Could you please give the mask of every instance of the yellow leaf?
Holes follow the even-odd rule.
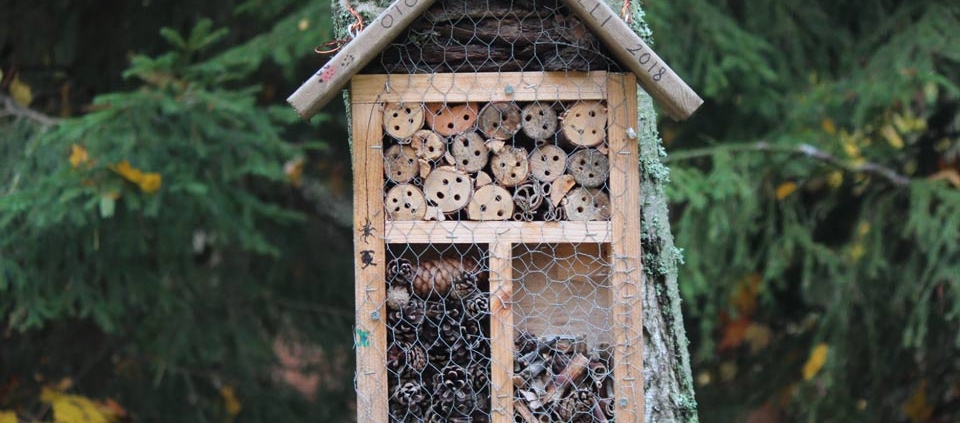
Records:
[[[802,370],[804,380],[811,380],[821,369],[825,364],[829,348],[825,343],[819,343],[812,351]]]
[[[863,236],[870,232],[871,226],[869,222],[862,222],[857,226],[857,231],[858,235]]]
[[[73,168],[77,168],[80,165],[85,163],[89,160],[89,156],[87,150],[83,147],[77,144],[73,144],[71,148],[71,154],[69,160]]]
[[[152,172],[143,174],[138,184],[141,190],[146,193],[153,193],[157,191],[161,187],[162,183],[162,176],[158,173],[154,173]]]
[[[138,169],[131,166],[127,160],[123,160],[110,168],[123,178],[138,185],[143,192],[148,193],[156,192],[162,186],[162,177],[159,173],[149,172],[145,173]]]
[[[291,185],[298,188],[301,184],[305,161],[302,157],[287,161],[284,165],[284,171]]]
[[[224,401],[224,405],[227,412],[230,416],[236,416],[242,409],[242,404],[239,400],[232,386],[225,386],[220,389],[221,395]]]
[[[789,196],[796,191],[798,187],[796,183],[792,182],[786,182],[779,185],[776,189],[776,193],[775,193],[777,200],[782,200]]]
[[[904,146],[904,142],[901,136],[893,126],[888,124],[881,129],[881,134],[887,141],[891,146],[897,149],[902,149]]]
[[[138,183],[142,180],[143,176],[142,172],[138,169],[131,166],[127,160],[124,160],[116,164],[112,169],[118,174],[125,179],[131,182]]]
[[[832,119],[828,118],[824,118],[821,122],[821,127],[823,131],[830,135],[836,135],[836,128],[835,124]]]
[[[9,85],[9,89],[11,96],[16,103],[23,107],[28,107],[33,100],[31,88],[27,84],[20,81],[19,76],[15,76]]]
[[[11,411],[0,411],[0,423],[19,423],[15,412]]]
[[[843,173],[838,170],[833,171],[828,175],[827,180],[828,183],[831,188],[837,188],[842,184],[843,180]]]
[[[865,248],[862,242],[857,242],[850,247],[849,254],[852,262],[856,262],[860,260],[865,254]]]
[[[298,22],[298,28],[300,31],[304,31],[308,29],[310,25],[310,21],[308,19],[304,18]]]
[[[107,416],[103,413],[95,402],[83,396],[66,394],[49,388],[43,388],[41,395],[41,400],[51,405],[53,412],[53,423],[111,423]]]
[[[926,394],[926,386],[927,382],[924,378],[920,383],[917,389],[903,405],[902,408],[904,415],[908,417],[912,423],[919,423],[928,421],[933,413],[933,406],[928,402]]]

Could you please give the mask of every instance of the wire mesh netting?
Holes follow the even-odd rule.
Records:
[[[383,348],[357,354],[375,354],[385,370],[386,392],[358,391],[358,412],[361,421],[382,421],[376,404],[385,403],[390,422],[586,422],[639,421],[642,381],[639,314],[639,210],[619,206],[629,203],[625,174],[636,171],[636,149],[630,154],[628,135],[636,123],[635,83],[609,77],[620,70],[593,35],[557,2],[490,1],[475,2],[440,0],[374,61],[354,83],[351,99],[355,104],[375,104],[368,116],[354,112],[354,129],[380,128],[368,143],[355,141],[355,147],[375,151],[369,159],[382,174],[382,186],[367,194],[383,223],[383,260],[370,259],[367,265],[383,264],[383,304],[371,304],[368,296],[358,299],[358,310],[385,310]],[[637,248],[620,248],[633,240]]]

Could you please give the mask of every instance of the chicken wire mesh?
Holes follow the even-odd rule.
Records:
[[[637,156],[629,138],[636,121],[636,86],[632,77],[615,77],[620,70],[594,36],[558,2],[496,1],[476,2],[440,0],[353,81],[352,91],[355,149],[366,149],[354,179],[375,182],[360,201],[370,201],[372,213],[361,218],[364,249],[370,235],[385,246],[359,258],[362,266],[383,266],[375,283],[379,297],[358,289],[358,322],[368,310],[383,310],[385,331],[373,332],[375,348],[357,348],[384,371],[358,368],[358,413],[360,421],[426,422],[586,422],[639,421],[642,403],[639,308],[639,194],[626,181],[636,172]],[[361,378],[382,374],[384,384],[364,384]]]

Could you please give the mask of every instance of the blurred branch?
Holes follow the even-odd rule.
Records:
[[[0,94],[0,100],[3,104],[3,109],[0,109],[0,118],[9,116],[13,116],[19,118],[27,119],[39,124],[44,127],[54,126],[60,123],[62,119],[51,117],[44,114],[16,104],[12,97]]]
[[[852,173],[862,173],[877,176],[897,187],[903,187],[910,183],[910,178],[882,165],[871,162],[856,164],[843,160],[827,152],[807,144],[802,144],[798,146],[789,146],[775,145],[762,141],[761,142],[749,143],[728,144],[681,151],[669,154],[663,162],[681,161],[713,156],[720,152],[754,152],[775,153],[793,155],[798,155],[820,161]]]

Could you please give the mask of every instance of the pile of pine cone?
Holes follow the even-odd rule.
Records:
[[[391,422],[489,422],[490,374],[489,313],[488,297],[484,290],[486,283],[476,262],[466,258],[423,261],[415,266],[407,259],[396,259],[389,263],[387,271],[388,347],[386,359],[389,372],[389,413]]]
[[[583,423],[603,423],[612,422],[614,409],[611,352],[609,345],[601,344],[596,348],[590,348],[582,339],[554,337],[538,338],[527,332],[520,332],[514,341],[514,407],[517,421],[527,423],[564,422]]]

